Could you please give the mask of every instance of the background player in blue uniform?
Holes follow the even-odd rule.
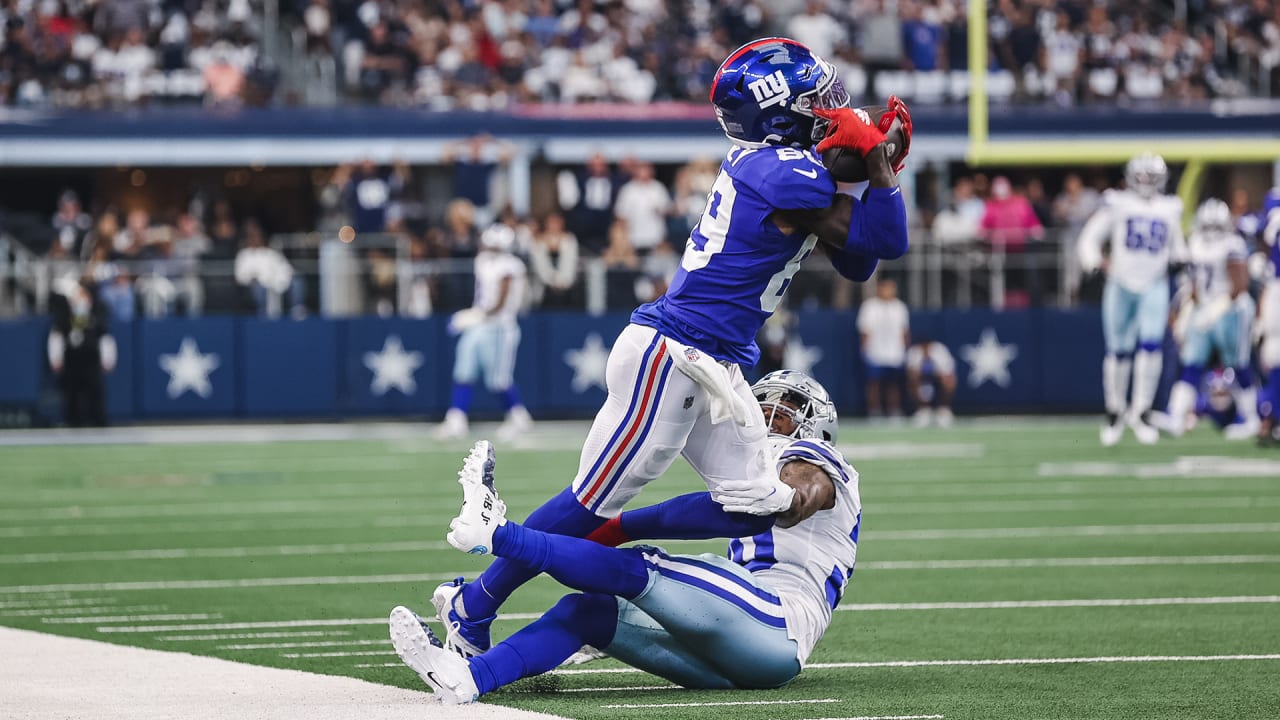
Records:
[[[725,60],[712,83],[711,101],[724,132],[734,143],[721,166],[698,225],[691,231],[679,269],[665,295],[637,310],[612,347],[606,371],[608,398],[597,415],[583,447],[578,473],[571,486],[533,512],[523,524],[530,528],[581,538],[593,532],[682,454],[711,490],[702,506],[684,511],[713,524],[724,506],[766,516],[790,505],[794,490],[780,481],[768,454],[767,432],[739,366],[758,362],[757,332],[781,301],[799,265],[819,247],[843,276],[860,281],[869,278],[879,260],[901,257],[908,247],[905,205],[895,177],[910,145],[911,123],[905,104],[890,97],[886,117],[902,123],[903,145],[890,159],[882,127],[862,111],[849,109],[849,99],[832,66],[792,39],[768,38],[743,45]],[[526,566],[498,558],[476,582],[440,586],[432,597],[452,649],[469,657],[489,648],[489,626],[500,604],[533,574]],[[870,186],[860,200],[837,192],[836,182],[811,149],[820,152],[831,146],[850,148],[865,158]]]
[[[1269,271],[1259,302],[1259,327],[1263,338],[1259,356],[1263,369],[1267,374],[1267,380],[1260,398],[1259,408],[1262,418],[1258,442],[1265,444],[1277,443],[1277,418],[1280,414],[1280,187],[1270,189],[1265,198],[1261,214],[1263,219],[1261,241],[1269,259]]]

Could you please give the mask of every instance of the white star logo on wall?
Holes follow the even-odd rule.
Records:
[[[177,354],[160,354],[159,365],[169,376],[166,392],[171,399],[176,399],[188,390],[203,398],[207,398],[213,393],[209,376],[220,364],[218,355],[213,353],[204,354],[200,353],[197,343],[191,336],[183,337]]]
[[[983,330],[977,344],[961,346],[960,355],[971,367],[967,382],[970,387],[977,387],[989,380],[1001,387],[1008,387],[1012,380],[1008,365],[1018,356],[1018,348],[1012,344],[1001,344],[994,329],[988,327]]]
[[[805,346],[800,338],[796,338],[788,341],[784,347],[782,367],[789,370],[799,371],[811,376],[813,375],[813,367],[823,358],[823,352],[821,348],[814,346]]]
[[[415,372],[423,363],[423,354],[416,351],[406,352],[400,338],[394,334],[386,337],[381,352],[366,352],[363,357],[363,363],[373,373],[370,390],[374,395],[381,396],[394,387],[406,396],[416,394]]]
[[[605,347],[599,334],[591,333],[585,339],[581,349],[572,349],[565,351],[563,359],[573,370],[573,377],[570,387],[577,393],[581,393],[593,386],[606,390],[606,369],[610,349]]]

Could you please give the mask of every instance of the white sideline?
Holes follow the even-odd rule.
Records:
[[[248,720],[258,718],[316,720],[564,720],[556,716],[482,704],[450,707],[435,704],[428,693],[371,683],[359,679],[256,666],[179,653],[143,649],[0,627],[0,676],[5,678],[5,720],[43,720],[53,718],[91,718],[98,720]]]

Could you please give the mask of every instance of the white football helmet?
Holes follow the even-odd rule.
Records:
[[[774,416],[779,413],[789,415],[797,427],[790,436],[799,439],[815,439],[835,442],[838,423],[836,409],[824,387],[806,373],[790,370],[780,370],[767,374],[752,386],[753,394],[763,409],[767,409],[766,424],[771,424]]]
[[[1197,229],[1208,232],[1230,232],[1233,228],[1231,213],[1227,204],[1222,200],[1212,197],[1203,201],[1196,213],[1195,222]]]
[[[1164,160],[1161,156],[1149,153],[1143,153],[1130,159],[1126,166],[1125,175],[1127,187],[1144,197],[1152,197],[1157,194],[1163,192],[1168,178],[1168,167]]]
[[[501,223],[496,223],[481,233],[480,244],[482,248],[504,253],[513,252],[516,242],[516,235],[514,230],[508,225]]]

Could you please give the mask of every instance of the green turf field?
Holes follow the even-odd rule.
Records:
[[[525,683],[485,698],[490,702],[581,718],[732,718],[736,720],[902,716],[961,718],[1280,718],[1280,453],[1226,442],[1206,428],[1148,449],[1131,441],[1104,452],[1092,422],[1015,420],[968,423],[945,433],[846,425],[840,446],[862,475],[863,525],[858,567],[833,624],[800,677],[787,689],[764,692],[699,692],[668,688],[666,681],[604,661]],[[454,476],[467,446],[400,439],[363,441],[0,447],[0,624],[128,644],[361,678],[417,689],[419,678],[398,662],[387,640],[385,617],[396,603],[427,610],[436,583],[483,568],[483,561],[449,549],[442,537],[461,500]],[[565,485],[577,465],[576,444],[586,426],[573,425],[536,436],[557,450],[499,448],[498,485],[516,519]],[[502,637],[554,602],[563,590],[544,578],[517,593],[494,628]],[[640,496],[646,503],[701,486],[679,461],[675,471]],[[666,543],[671,550],[721,551],[717,543]]]

